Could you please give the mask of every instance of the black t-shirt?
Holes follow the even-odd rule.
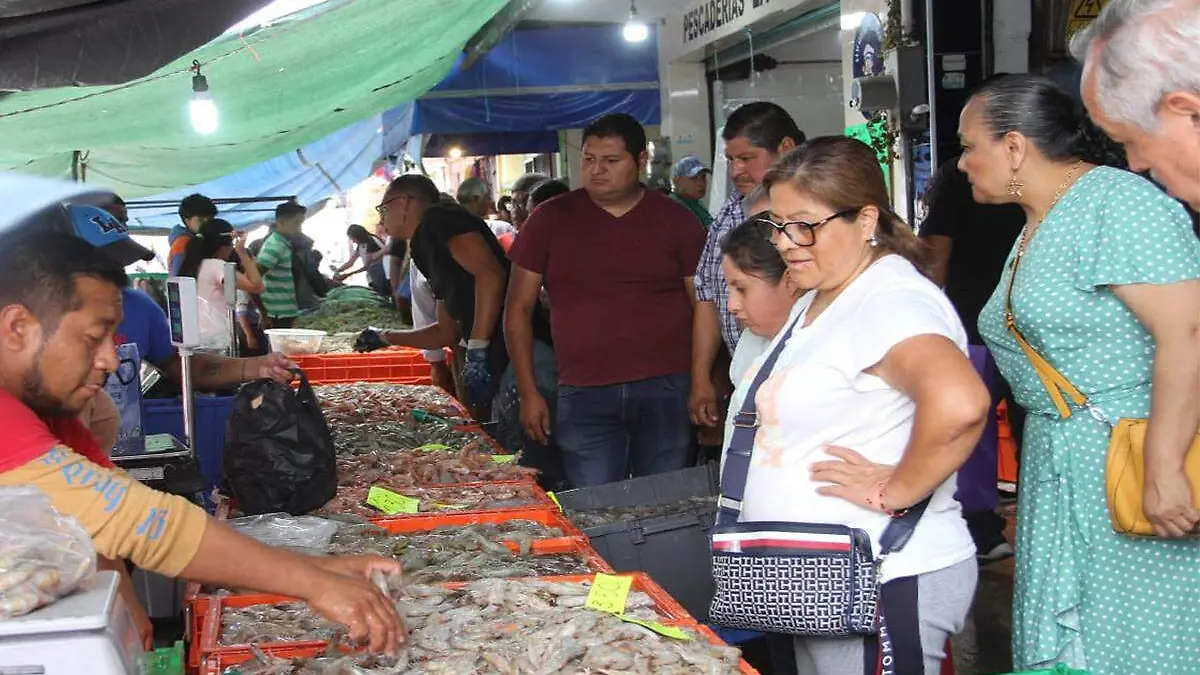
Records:
[[[410,243],[412,261],[428,280],[435,297],[445,303],[447,310],[457,324],[462,338],[467,339],[472,332],[475,312],[475,277],[454,260],[450,248],[451,240],[462,235],[478,232],[504,269],[504,288],[506,289],[511,264],[495,235],[485,222],[460,206],[451,204],[436,204],[428,209]],[[508,361],[503,338],[503,318],[497,321],[491,340],[493,364],[501,371]],[[539,302],[535,307],[533,319],[533,338],[552,345],[549,320]]]
[[[926,198],[930,209],[920,229],[921,237],[944,236],[952,240],[953,246],[948,265],[945,291],[963,322],[971,344],[983,344],[977,325],[980,312],[999,284],[1005,263],[1025,223],[1025,213],[1016,204],[994,205],[977,203],[973,198],[971,186],[965,174],[957,168],[956,158],[943,164],[933,177]]]

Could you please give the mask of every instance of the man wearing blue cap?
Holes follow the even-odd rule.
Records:
[[[162,308],[143,292],[127,287],[122,289],[124,316],[117,330],[117,344],[136,344],[139,357],[158,367],[174,382],[181,382],[181,361],[171,342],[168,318]],[[74,235],[97,247],[108,258],[123,268],[142,260],[153,260],[154,253],[132,239],[126,226],[107,212],[93,206],[74,205],[66,207]],[[235,386],[244,382],[260,378],[268,378],[283,382],[290,380],[290,363],[283,355],[274,353],[263,357],[238,359],[212,354],[198,353],[193,359],[192,371],[197,389],[211,391]]]
[[[671,198],[688,208],[699,220],[707,231],[714,220],[702,201],[707,194],[709,170],[700,159],[694,156],[686,156],[678,161],[674,166],[672,172],[673,191]]]

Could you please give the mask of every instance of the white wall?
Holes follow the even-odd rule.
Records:
[[[1029,0],[995,0],[993,12],[993,71],[1000,73],[1024,73],[1029,71],[1029,53],[1032,24],[1032,7]]]

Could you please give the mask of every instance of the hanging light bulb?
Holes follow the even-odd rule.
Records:
[[[219,112],[210,94],[206,77],[201,74],[199,61],[193,61],[191,70],[194,74],[192,82],[192,96],[189,102],[189,115],[193,130],[202,135],[208,135],[216,132],[219,126]]]
[[[623,36],[626,41],[632,43],[638,43],[646,40],[649,35],[649,28],[646,23],[642,21],[638,18],[634,0],[631,0],[631,5],[629,18],[623,28]]]

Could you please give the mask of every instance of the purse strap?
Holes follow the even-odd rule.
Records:
[[[716,520],[717,527],[736,524],[740,512],[759,423],[756,400],[757,392],[770,376],[783,350],[805,313],[801,313],[786,329],[776,345],[768,355],[749,386],[742,404],[733,421],[733,430],[725,456],[725,460],[720,480],[720,495]],[[880,537],[880,556],[901,550],[911,537],[930,500],[926,498],[900,515],[892,519]]]
[[[1026,340],[1016,325],[1012,301],[1015,280],[1020,263],[1026,251],[1030,229],[1026,228],[1022,233],[1011,267],[1005,295],[1004,320],[1005,326],[1014,338],[1033,367],[1062,419],[1069,419],[1072,414],[1072,408],[1067,402],[1067,396],[1078,406],[1086,408],[1089,404],[1088,398],[1063,375]]]

